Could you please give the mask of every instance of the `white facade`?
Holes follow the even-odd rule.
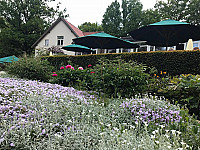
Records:
[[[72,43],[72,39],[76,38],[76,37],[72,32],[66,25],[63,21],[60,21],[57,25],[50,30],[37,44],[35,48],[35,54],[36,56],[42,53],[42,51],[44,51],[53,46],[57,46],[61,48],[62,47],[68,45],[70,45]],[[68,55],[75,55],[75,52],[65,51],[64,49],[64,53]],[[63,37],[63,41],[63,43],[58,42],[58,40],[62,40],[62,39],[59,39],[59,37]]]

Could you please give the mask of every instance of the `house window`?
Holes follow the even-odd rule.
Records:
[[[57,36],[57,44],[58,46],[62,46],[64,42],[64,36]]]
[[[45,46],[49,46],[49,39],[45,39]]]

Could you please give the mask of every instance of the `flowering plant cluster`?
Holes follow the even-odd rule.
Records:
[[[63,50],[60,50],[62,49],[56,46],[51,46],[53,47],[48,48],[48,52],[51,52],[57,54],[64,54]]]
[[[140,124],[142,122],[135,123],[137,116],[129,115],[129,111],[131,115],[131,107],[122,107],[127,106],[136,105],[147,110],[158,110],[158,108],[165,108],[165,109],[179,112],[179,108],[156,99],[141,98],[129,99],[109,99],[108,102],[102,102],[97,97],[86,92],[76,90],[71,87],[64,87],[57,84],[44,83],[35,81],[7,78],[0,78],[0,149],[73,149],[125,149],[125,150],[142,148],[145,149],[177,149],[194,147],[198,149],[200,143],[198,139],[200,130],[197,126],[191,125],[192,131],[195,126],[195,134],[191,136],[191,130],[188,131],[189,139],[195,139],[191,143],[186,140],[183,133],[174,129],[170,129],[170,126],[165,126],[169,131],[156,130],[152,132]],[[178,124],[184,123],[182,121],[177,124],[172,122],[173,126],[179,128]],[[168,115],[167,111],[161,113],[164,114]],[[74,71],[74,70],[71,69],[67,72]],[[137,104],[133,102],[137,100]],[[153,124],[153,122],[148,122]],[[185,131],[189,129],[188,127]]]
[[[137,123],[139,120],[143,122],[143,123],[147,122],[148,123],[156,123],[157,125],[162,124],[166,124],[174,122],[180,122],[181,117],[179,113],[179,108],[174,106],[169,103],[162,100],[157,100],[146,98],[142,98],[144,99],[134,99],[127,101],[123,102],[121,105],[122,108],[127,109],[129,110],[134,118],[134,119]]]

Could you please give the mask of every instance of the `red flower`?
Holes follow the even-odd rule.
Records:
[[[64,66],[60,67],[61,70],[66,68],[62,67]]]
[[[57,74],[53,74],[52,76],[57,76]]]
[[[88,67],[92,67],[91,63],[90,65],[89,63]]]
[[[96,73],[94,72],[89,72],[92,73]]]
[[[71,70],[72,66],[71,65],[67,65],[66,68],[66,69],[70,68]]]
[[[74,70],[74,67],[71,67],[72,70]]]

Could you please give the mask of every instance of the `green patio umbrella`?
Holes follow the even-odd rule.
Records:
[[[147,25],[149,26],[142,27],[136,30],[129,32],[133,39],[142,41],[146,41],[148,45],[165,47],[174,46],[180,44],[178,43],[183,43],[188,41],[189,39],[196,40],[200,40],[200,27],[193,25],[188,24],[190,23],[175,21],[177,20],[165,20],[153,24]]]
[[[106,33],[100,32],[102,33],[98,33],[85,36],[76,38],[74,39],[73,40],[75,44],[79,44],[87,47],[97,49],[95,48],[105,49],[109,49],[126,48],[136,48],[140,47],[138,45],[126,40],[123,40],[117,37],[110,35]]]
[[[96,51],[94,50],[93,50],[85,46],[74,44],[70,44],[72,45],[68,45],[61,48],[69,51],[79,52],[83,52],[90,53]]]
[[[0,63],[10,63],[14,61],[18,61],[20,59],[15,56],[9,56],[7,57],[0,58]]]

